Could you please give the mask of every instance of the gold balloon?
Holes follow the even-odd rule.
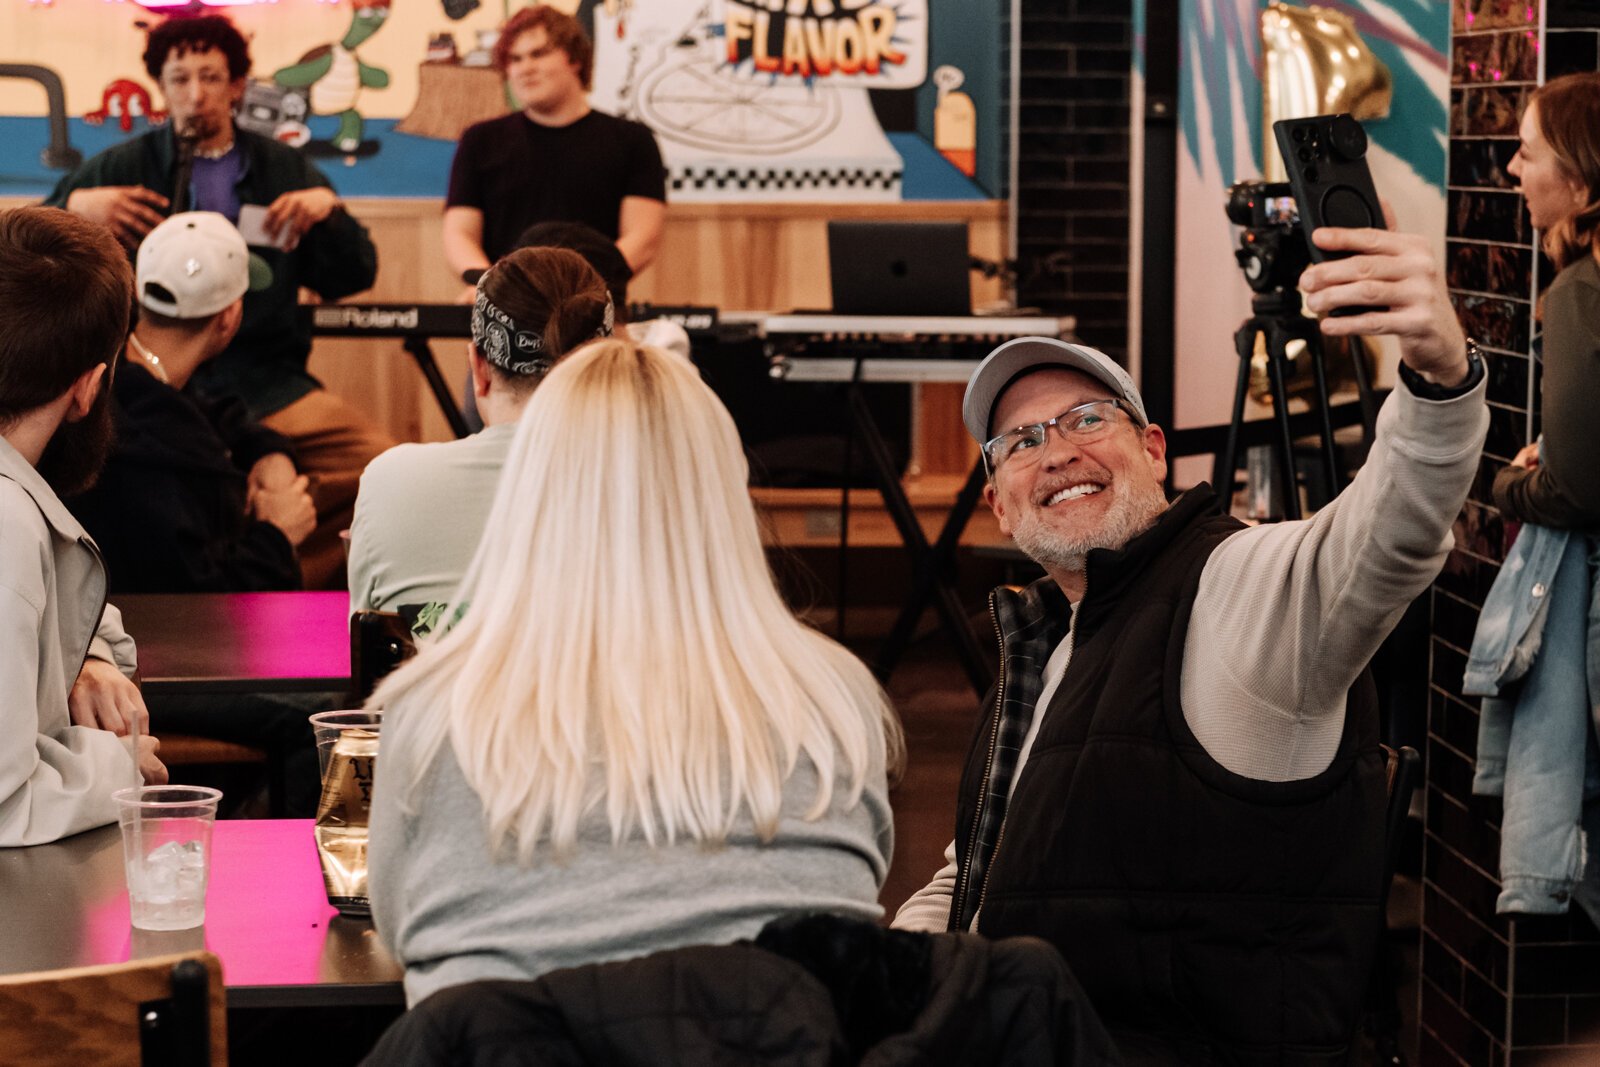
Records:
[[[1387,117],[1392,95],[1392,80],[1388,68],[1376,58],[1355,29],[1352,19],[1344,13],[1316,5],[1300,8],[1273,2],[1260,16],[1263,63],[1263,156],[1266,181],[1285,181],[1287,176],[1272,134],[1272,123],[1282,119],[1346,112],[1361,120]]]
[[[1392,97],[1392,81],[1389,69],[1372,54],[1347,14],[1317,5],[1302,8],[1279,2],[1264,8],[1260,17],[1263,64],[1263,142],[1264,180],[1274,183],[1288,178],[1271,129],[1276,120],[1346,112],[1361,120],[1387,118]],[[1365,359],[1369,382],[1374,378],[1376,360],[1371,348],[1359,340],[1321,339],[1330,393],[1353,382],[1352,357]],[[1303,344],[1290,345],[1290,372],[1286,383],[1291,396],[1307,396],[1314,388],[1313,369]],[[1259,402],[1271,403],[1264,339],[1259,337],[1250,380],[1250,395]]]

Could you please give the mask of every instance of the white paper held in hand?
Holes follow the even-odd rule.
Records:
[[[267,230],[265,223],[268,208],[260,205],[244,204],[240,208],[237,226],[247,245],[286,250],[286,240],[289,235],[289,227],[282,227],[276,240]]]

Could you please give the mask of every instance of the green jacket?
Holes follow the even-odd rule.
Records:
[[[278,411],[321,385],[305,370],[311,347],[310,324],[296,313],[299,287],[309,288],[327,300],[337,300],[371,287],[376,273],[376,251],[365,228],[341,208],[310,230],[291,254],[268,248],[254,248],[273,270],[272,286],[246,295],[241,330],[226,350],[196,373],[196,384],[209,393],[232,392],[244,399],[256,420]],[[68,197],[76,189],[138,184],[169,197],[175,183],[176,149],[170,126],[149,132],[99,153],[59,182],[44,203],[64,208]],[[241,204],[269,205],[284,192],[316,187],[332,187],[328,179],[296,149],[242,129],[236,129],[236,141],[245,154],[245,166],[236,188]]]

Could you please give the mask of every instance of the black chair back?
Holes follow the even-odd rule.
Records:
[[[356,703],[364,702],[381,679],[417,652],[409,624],[399,613],[359,610],[351,618],[351,656],[353,693]]]

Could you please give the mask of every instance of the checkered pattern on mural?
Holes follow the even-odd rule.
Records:
[[[670,187],[674,190],[728,189],[761,190],[859,189],[895,191],[900,188],[903,172],[901,167],[867,168],[741,167],[718,166],[674,168],[669,177]]]

